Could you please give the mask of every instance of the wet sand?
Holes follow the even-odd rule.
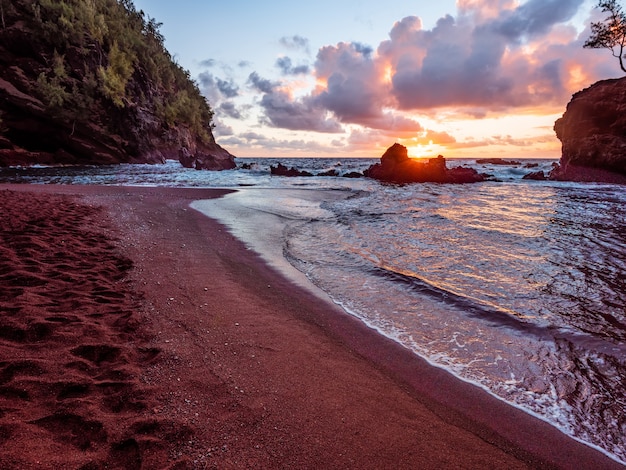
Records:
[[[189,207],[191,201],[221,196],[223,190],[112,187],[104,186],[0,185],[0,467],[8,469],[51,468],[300,468],[409,469],[420,468],[624,468],[602,454],[565,436],[553,427],[436,368],[274,271],[222,226]]]

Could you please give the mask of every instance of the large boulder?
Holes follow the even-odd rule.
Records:
[[[470,183],[483,181],[484,177],[473,169],[469,168],[459,167],[448,169],[444,157],[440,155],[436,158],[432,158],[425,161],[409,158],[407,148],[395,142],[381,157],[381,162],[371,166],[364,172],[365,176],[385,182],[400,183],[434,182],[441,183]]]
[[[179,148],[179,161],[185,167],[190,168],[194,168],[198,170],[221,170],[234,169],[236,166],[233,155],[216,143],[196,146],[195,151],[191,151],[186,147]]]
[[[562,117],[555,122],[554,129],[562,144],[562,154],[559,165],[549,174],[551,179],[571,181],[591,181],[621,183],[626,183],[626,78],[601,81],[573,95]]]

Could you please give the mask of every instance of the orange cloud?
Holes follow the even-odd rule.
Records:
[[[386,147],[393,137],[418,145],[440,145],[456,149],[488,144],[521,148],[537,146],[554,150],[555,138],[501,136],[460,140],[445,130],[445,119],[441,120],[442,130],[425,129],[415,115],[440,115],[444,112],[458,121],[460,116],[476,119],[514,114],[552,115],[562,110],[573,93],[599,79],[610,75],[615,68],[610,55],[581,48],[590,30],[579,32],[569,23],[583,5],[585,0],[457,0],[457,17],[450,15],[443,16],[432,29],[425,30],[419,16],[410,16],[395,22],[387,38],[375,47],[356,42],[342,42],[320,48],[312,72],[315,85],[309,92],[302,93],[302,83],[282,81],[279,85],[251,74],[251,83],[262,96],[258,101],[263,112],[262,123],[279,128],[348,135],[347,140],[335,139],[336,146],[344,143],[351,148]]]

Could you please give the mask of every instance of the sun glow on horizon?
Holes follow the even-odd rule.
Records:
[[[417,159],[434,158],[440,153],[441,147],[440,145],[433,144],[432,140],[427,144],[423,144],[419,143],[416,145],[407,145],[407,149],[409,157]]]

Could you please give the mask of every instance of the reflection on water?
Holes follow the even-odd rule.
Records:
[[[378,191],[323,206],[336,214],[335,220],[315,221],[293,226],[287,236],[287,250],[292,263],[352,313],[432,361],[484,387],[503,398],[548,419],[570,433],[626,458],[626,346],[623,342],[625,334],[626,270],[626,197],[620,187],[540,184],[484,184],[459,187],[440,185],[420,185],[382,188]]]

